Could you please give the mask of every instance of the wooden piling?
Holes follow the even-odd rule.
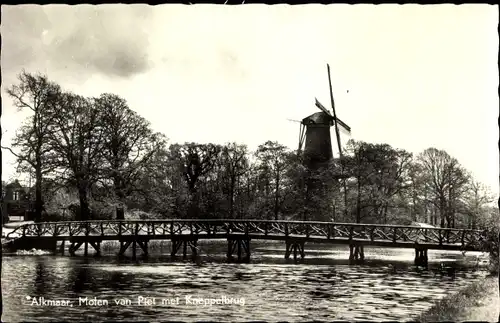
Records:
[[[420,266],[426,266],[428,263],[428,250],[424,248],[415,248],[415,265]]]
[[[237,241],[238,257],[238,261],[241,261],[241,255],[242,257],[241,250],[241,240],[238,239]]]
[[[96,256],[98,257],[101,256],[101,241],[96,241],[94,247],[96,252],[95,255]]]
[[[294,261],[298,258],[299,254],[302,260],[305,256],[305,249],[304,245],[305,245],[304,241],[291,241],[287,240],[286,243],[285,259],[288,259],[293,252]]]
[[[352,262],[360,262],[364,261],[364,247],[361,245],[354,244],[350,244],[349,246],[350,250],[349,261]]]
[[[196,257],[198,253],[197,240],[194,240],[189,242],[191,246],[192,257]]]
[[[285,259],[289,259],[290,255],[290,250],[291,244],[288,240],[284,243],[286,243],[285,258]]]
[[[241,261],[248,261],[250,258],[250,239],[249,239],[245,237],[241,238],[234,238],[228,239],[228,247],[227,256],[228,260],[234,259],[233,258],[233,253],[236,253],[237,260],[240,262]]]
[[[62,240],[60,245],[60,249],[59,250],[61,255],[64,255],[65,251],[65,240]]]
[[[177,253],[181,248],[182,247],[183,258],[187,257],[188,250],[188,246],[191,251],[191,255],[194,257],[198,256],[197,255],[197,239],[193,237],[192,239],[173,239],[172,242],[171,257],[176,257]],[[147,247],[147,243],[144,245],[146,249]]]

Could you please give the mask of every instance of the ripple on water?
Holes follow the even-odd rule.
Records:
[[[378,257],[387,261],[361,266],[351,266],[331,261],[339,255],[347,255],[346,250],[314,247],[315,252],[323,257],[295,264],[284,261],[282,248],[277,252],[261,247],[251,264],[230,264],[206,259],[197,263],[162,260],[149,260],[141,265],[107,259],[83,261],[77,258],[42,256],[4,257],[2,275],[4,321],[37,320],[84,320],[93,321],[105,318],[119,320],[141,319],[155,321],[163,319],[167,312],[170,320],[240,321],[249,319],[270,321],[339,320],[407,320],[418,315],[439,299],[484,275],[480,272],[458,268],[452,278],[437,270],[418,270],[411,265],[413,253],[399,253]],[[246,305],[208,306],[196,306],[188,305],[143,307],[111,305],[105,308],[80,307],[49,309],[21,304],[19,295],[43,296],[47,299],[62,297],[74,299],[85,296],[111,300],[118,298],[136,298],[140,295],[155,297],[159,299],[177,297],[181,299],[189,295],[196,297],[244,297]],[[408,263],[391,263],[391,258],[409,258]],[[221,244],[221,255],[225,251]]]

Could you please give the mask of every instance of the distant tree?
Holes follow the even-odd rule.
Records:
[[[34,174],[35,182],[35,221],[40,222],[44,203],[43,199],[42,184],[44,177],[52,172],[52,168],[47,160],[51,158],[51,148],[48,144],[48,138],[52,131],[51,126],[55,115],[52,111],[61,94],[61,87],[55,83],[48,80],[47,76],[39,74],[32,74],[22,71],[18,77],[19,83],[8,88],[7,93],[13,100],[16,107],[21,110],[28,109],[33,113],[23,122],[22,126],[18,129],[10,147],[2,146],[2,149],[8,149],[17,159],[19,172]]]
[[[78,208],[79,202],[78,195],[76,191],[73,187],[68,186],[68,187],[61,189],[54,190],[51,195],[47,198],[46,205],[46,210],[51,221],[54,220],[74,220],[75,212]]]
[[[187,194],[187,187],[182,177],[182,173],[179,166],[179,160],[171,158],[170,152],[165,146],[156,151],[146,164],[138,170],[137,179],[134,184],[134,189],[126,200],[127,208],[141,210],[164,217],[181,217],[178,208],[183,202]]]
[[[235,143],[229,143],[222,147],[221,156],[221,163],[223,170],[223,175],[225,179],[225,183],[227,188],[227,196],[229,204],[229,217],[234,218],[234,212],[235,196],[241,182],[241,178],[248,170],[249,163],[247,153],[248,153],[246,145],[239,145]]]
[[[488,187],[474,179],[471,179],[467,185],[466,200],[465,198],[466,203],[465,207],[468,218],[467,224],[470,229],[476,229],[479,222],[481,224],[488,223],[489,222],[484,220],[488,218],[488,211],[495,199]]]
[[[310,205],[310,197],[306,183],[309,176],[308,170],[304,164],[299,152],[291,152],[288,156],[287,161],[288,165],[285,172],[285,177],[287,181],[287,184],[284,188],[283,197],[284,195],[283,208],[287,211],[290,220],[304,220],[308,219],[308,213],[307,206]]]
[[[422,167],[425,180],[426,190],[429,192],[431,200],[439,211],[441,227],[454,227],[455,215],[457,208],[457,203],[466,191],[466,186],[470,178],[466,170],[459,164],[457,160],[444,151],[433,148],[428,148],[418,156],[418,160]]]
[[[350,140],[347,144],[347,151],[351,154],[345,158],[346,170],[355,181],[350,183],[353,188],[349,190],[355,197],[355,202],[351,204],[351,209],[354,209],[355,223],[361,223],[363,212],[363,196],[366,196],[363,189],[365,188],[371,175],[371,168],[368,167],[368,161],[365,152],[365,147],[367,144]]]
[[[425,191],[425,185],[422,174],[422,166],[418,163],[412,161],[409,166],[408,173],[408,178],[406,194],[402,194],[406,200],[409,206],[410,220],[417,222],[421,221],[426,222],[428,215],[428,207],[426,203],[427,199],[427,194]]]
[[[165,146],[166,140],[163,135],[152,131],[150,123],[128,107],[125,100],[116,95],[110,94],[103,94],[93,102],[99,115],[98,121],[101,125],[101,149],[99,153],[103,163],[102,168],[101,180],[105,186],[110,180],[114,198],[121,204],[125,203],[126,198],[132,194],[137,188],[136,184],[142,171],[153,158],[154,154]]]
[[[258,166],[262,177],[266,184],[266,194],[272,194],[273,198],[273,209],[274,219],[277,220],[281,209],[281,204],[283,196],[282,192],[284,179],[284,175],[289,165],[287,161],[287,155],[289,154],[289,150],[285,146],[273,141],[268,141],[259,146],[255,154],[258,160]],[[270,191],[270,184],[272,184],[272,188]]]
[[[54,165],[57,171],[56,175],[59,181],[76,187],[78,193],[80,205],[80,219],[85,220],[89,219],[90,214],[89,193],[92,187],[102,175],[102,168],[103,162],[101,155],[103,148],[103,127],[99,120],[100,112],[93,100],[70,93],[65,93],[59,101],[54,111],[49,144],[55,154]]]
[[[181,174],[186,182],[190,196],[190,200],[188,214],[190,217],[197,218],[199,215],[199,193],[198,189],[200,185],[201,180],[212,171],[216,164],[222,149],[220,145],[209,144],[186,143],[182,145],[172,145],[170,150],[174,152],[174,157],[178,158]]]
[[[259,172],[255,160],[251,159],[252,156],[250,152],[248,158],[249,162],[248,169],[242,176],[242,182],[240,188],[242,192],[241,200],[242,204],[241,208],[244,208],[247,216],[251,218],[263,218],[262,209],[262,204],[260,198],[260,193]]]
[[[355,181],[351,183],[355,197],[355,218],[357,223],[366,217],[371,217],[373,221],[387,223],[388,221],[388,212],[390,208],[395,206],[397,197],[408,188],[408,176],[410,163],[412,159],[412,155],[404,150],[394,148],[386,144],[374,144],[363,142],[357,142],[352,140],[347,143],[346,169]]]

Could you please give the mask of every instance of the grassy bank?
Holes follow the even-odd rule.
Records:
[[[498,276],[491,276],[474,283],[458,292],[441,300],[418,318],[417,320],[421,322],[426,322],[449,321],[455,322],[476,321],[497,322],[500,306],[498,286]]]

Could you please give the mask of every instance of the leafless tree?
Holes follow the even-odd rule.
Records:
[[[17,159],[19,172],[34,174],[35,180],[35,221],[40,222],[44,203],[42,191],[44,176],[48,175],[53,171],[48,160],[53,157],[51,153],[51,148],[48,144],[48,139],[52,132],[51,126],[55,115],[53,112],[55,105],[58,101],[61,94],[61,87],[55,83],[48,80],[47,76],[39,74],[32,74],[22,71],[18,77],[19,83],[8,88],[7,93],[13,100],[16,107],[20,110],[28,109],[33,113],[28,117],[17,131],[15,136],[10,146],[2,146],[2,148],[11,152]]]

